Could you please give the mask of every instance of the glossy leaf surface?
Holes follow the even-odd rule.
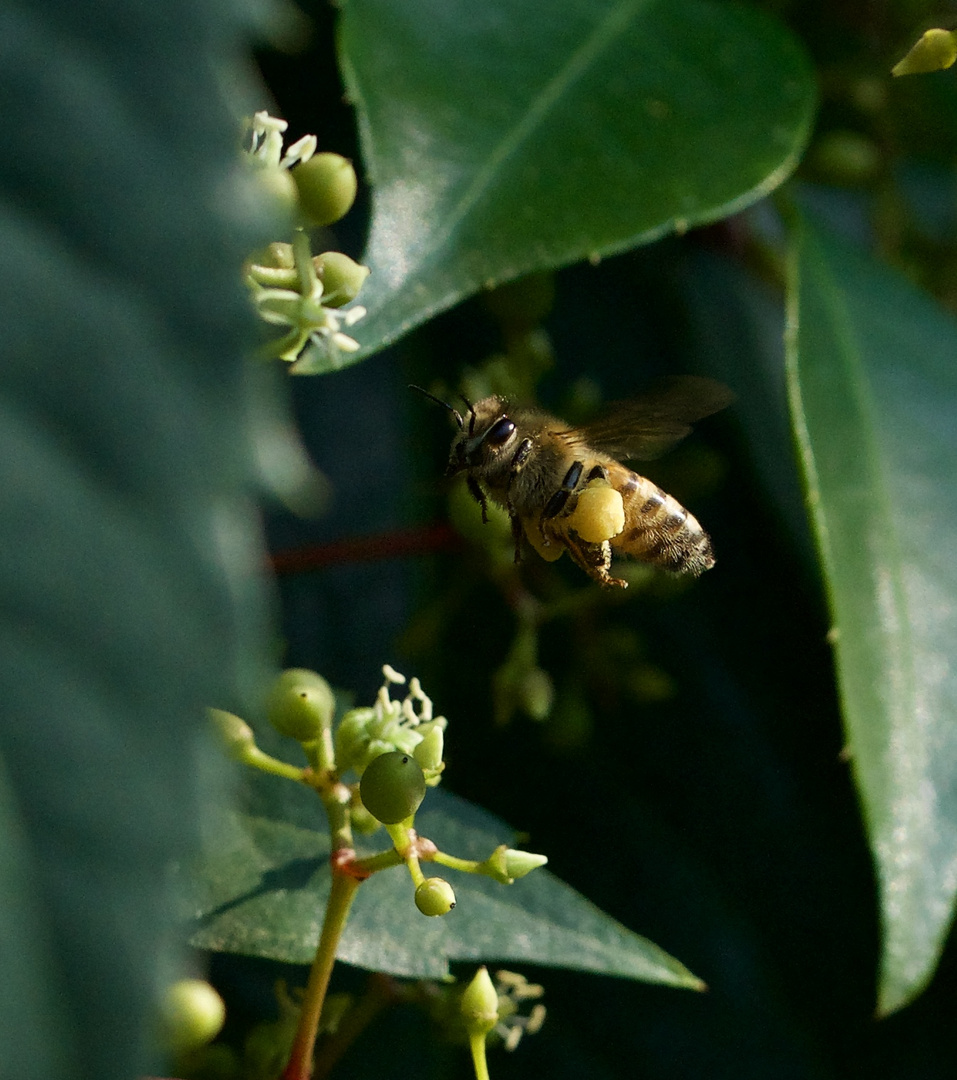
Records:
[[[880,992],[881,1011],[897,1009],[917,994],[932,974],[950,923],[957,879],[957,613],[957,486],[953,483],[957,449],[957,322],[893,273],[806,226],[798,239],[791,275],[789,376],[792,406],[832,611],[836,658],[849,747],[879,878],[884,942]]]
[[[751,8],[689,0],[490,0],[477,6],[465,0],[350,0],[342,5],[340,53],[349,94],[358,111],[364,167],[374,192],[371,231],[364,260],[373,270],[360,298],[370,314],[355,330],[363,351],[341,359],[344,364],[377,349],[481,288],[535,271],[611,254],[663,235],[722,217],[750,203],[777,185],[790,172],[806,140],[815,98],[813,77],[800,48],[779,24]],[[316,356],[313,371],[330,366]]]
[[[365,968],[408,977],[443,978],[451,961],[529,962],[693,988],[703,985],[682,965],[652,943],[626,929],[546,871],[539,869],[509,887],[476,875],[455,872],[434,864],[424,864],[425,874],[445,877],[455,889],[457,907],[444,918],[427,918],[414,909],[411,877],[402,865],[376,874],[360,887],[339,952],[339,959]],[[277,791],[285,819],[240,814],[223,821],[222,833],[192,886],[191,912],[199,924],[191,942],[200,947],[308,964],[313,960],[329,888],[328,838],[321,828],[319,803],[311,792]],[[509,828],[484,811],[445,792],[430,790],[416,820],[417,830],[452,855],[483,860],[500,844],[512,840]],[[360,856],[388,848],[388,839],[382,831],[360,844]]]

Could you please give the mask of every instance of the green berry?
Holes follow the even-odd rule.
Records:
[[[336,222],[346,214],[353,204],[357,189],[357,177],[351,162],[336,153],[319,153],[292,169],[291,175],[298,190],[300,208],[303,214],[312,224],[324,226]]]
[[[386,824],[398,824],[413,815],[423,800],[427,788],[421,765],[410,755],[397,750],[376,757],[364,770],[360,784],[360,796],[365,807],[376,819]]]
[[[161,1015],[167,1043],[176,1053],[184,1053],[201,1047],[216,1037],[223,1025],[225,1018],[225,1005],[216,990],[207,982],[197,979],[182,979],[168,988],[161,1004]]]
[[[343,306],[356,298],[370,272],[369,268],[356,262],[342,252],[330,251],[315,257],[313,261],[318,275],[323,284],[322,302],[326,306],[336,308]]]
[[[291,215],[294,211],[297,200],[297,188],[288,170],[273,166],[266,166],[256,170],[254,176],[260,192],[264,198],[274,200],[282,209],[286,215]]]
[[[314,741],[323,728],[330,726],[335,706],[334,696],[326,680],[311,670],[294,668],[284,671],[275,682],[267,701],[267,713],[270,723],[281,733],[302,742]]]
[[[416,889],[414,899],[418,910],[424,915],[433,917],[446,915],[455,905],[455,898],[453,889],[447,881],[438,877],[433,877],[424,880]]]

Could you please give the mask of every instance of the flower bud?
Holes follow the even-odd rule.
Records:
[[[493,1029],[499,1018],[498,1008],[499,1004],[498,996],[486,966],[481,966],[462,995],[460,1010],[469,1035],[485,1035]]]
[[[365,807],[376,819],[386,824],[399,824],[413,815],[423,800],[427,788],[421,765],[410,755],[397,750],[376,757],[364,770],[360,784],[360,796]]]
[[[926,73],[949,68],[957,59],[957,44],[954,33],[938,28],[927,30],[906,55],[892,69],[892,75],[899,76],[907,74]]]
[[[213,708],[208,708],[207,713],[227,751],[232,758],[243,761],[251,748],[255,748],[255,738],[252,730],[247,723],[237,716],[226,711]]]
[[[446,915],[455,905],[454,891],[449,883],[440,877],[433,877],[424,880],[416,889],[414,899],[418,910],[424,915],[433,917]]]
[[[161,1016],[165,1040],[170,1048],[177,1053],[185,1053],[199,1048],[212,1040],[222,1028],[225,1018],[225,1006],[220,996],[210,984],[200,979],[182,979],[168,988],[161,1003]]]
[[[317,274],[323,285],[322,303],[326,306],[336,308],[343,306],[356,298],[370,272],[369,268],[356,262],[342,252],[330,251],[317,256],[313,260]]]
[[[547,864],[548,860],[547,856],[515,849],[506,849],[505,854],[505,866],[506,872],[513,881],[524,877],[533,870]]]
[[[441,727],[435,726],[423,736],[422,741],[413,749],[413,755],[425,773],[434,772],[441,769],[443,763],[444,743],[444,733]]]
[[[335,754],[338,769],[342,772],[353,768],[360,774],[368,763],[366,755],[370,740],[370,728],[377,720],[374,708],[368,707],[359,707],[350,710],[343,716],[336,729],[334,738]]]
[[[346,214],[353,204],[357,189],[357,177],[351,162],[336,153],[319,153],[292,169],[291,175],[298,190],[300,208],[303,214],[312,224],[325,226],[336,222]]]
[[[284,671],[275,682],[267,702],[267,713],[270,723],[281,733],[302,742],[314,741],[318,736],[321,730],[331,724],[335,706],[334,696],[326,680],[316,673],[306,669],[295,668]]]
[[[291,244],[284,242],[273,242],[255,254],[254,259],[257,264],[268,268],[291,270],[295,267],[294,251]]]

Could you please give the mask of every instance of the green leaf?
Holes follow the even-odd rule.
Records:
[[[814,79],[803,52],[782,26],[754,9],[694,0],[445,0],[348,0],[342,5],[340,52],[349,95],[358,110],[364,163],[373,189],[373,217],[365,261],[373,270],[360,298],[370,314],[354,329],[363,349],[341,363],[368,354],[478,290],[535,271],[611,254],[740,210],[772,189],[791,171],[806,141],[815,101]],[[312,370],[323,370],[324,361],[316,355]]]
[[[237,270],[245,253],[264,236],[263,222],[237,183],[237,121],[222,89],[242,87],[242,73],[232,69],[244,43],[243,5],[207,0],[186,3],[42,4],[13,0],[0,13],[0,322],[4,334],[0,378],[0,671],[0,852],[0,1073],[18,1080],[123,1080],[161,1069],[153,1044],[153,1003],[164,979],[179,973],[170,951],[171,905],[165,886],[166,862],[194,848],[203,790],[217,781],[198,738],[205,704],[239,702],[260,664],[261,556],[249,500],[254,488],[245,349],[252,333]]]
[[[798,235],[791,273],[789,374],[792,409],[831,605],[837,667],[849,747],[879,879],[883,940],[879,1006],[886,1013],[908,1003],[930,980],[950,923],[957,880],[957,630],[957,486],[953,483],[957,449],[957,322],[904,280],[806,226]]]
[[[414,908],[411,877],[403,866],[377,873],[360,887],[338,954],[340,961],[404,977],[443,978],[451,961],[493,961],[554,966],[698,989],[704,985],[676,960],[649,941],[629,931],[548,872],[539,869],[510,886],[425,863],[425,873],[446,877],[456,891],[456,909],[443,918],[426,918]],[[192,898],[190,914],[199,921],[190,943],[198,947],[308,964],[314,957],[330,881],[328,836],[319,826],[319,802],[309,792],[311,802],[284,810],[297,821],[238,814],[226,819],[211,853],[188,886]],[[445,792],[430,790],[416,820],[416,829],[452,855],[482,860],[511,836],[507,826],[479,808]],[[389,846],[384,831],[364,844],[359,854],[371,854]],[[313,820],[316,827],[304,827],[302,822]]]

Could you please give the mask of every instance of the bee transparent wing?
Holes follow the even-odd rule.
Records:
[[[616,458],[648,460],[659,456],[690,433],[692,423],[720,411],[733,401],[734,393],[718,381],[696,376],[674,376],[657,380],[646,392],[632,399],[611,405],[606,413],[595,421],[580,428],[554,432],[572,448],[594,448]]]

